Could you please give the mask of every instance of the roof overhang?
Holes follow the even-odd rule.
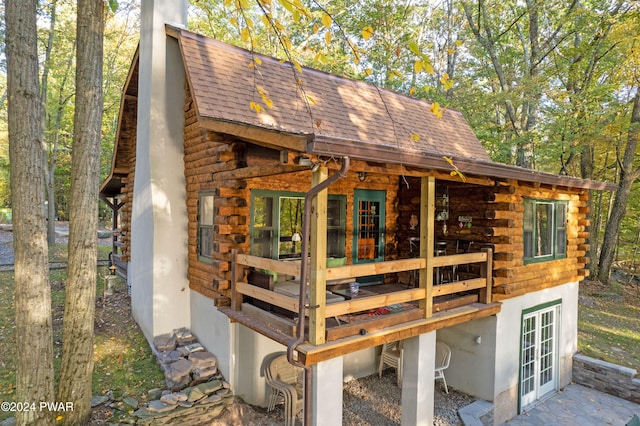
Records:
[[[421,151],[403,151],[395,147],[376,145],[361,141],[342,140],[324,135],[317,135],[308,143],[307,152],[319,155],[330,156],[346,156],[367,161],[399,164],[407,166],[450,172],[455,169],[442,155]],[[617,188],[615,184],[538,171],[499,163],[469,158],[448,157],[461,173],[497,179],[514,180],[583,189],[613,191]]]

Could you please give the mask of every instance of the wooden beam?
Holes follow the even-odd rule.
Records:
[[[436,313],[430,318],[417,320],[392,326],[373,333],[368,333],[364,335],[358,335],[317,346],[305,343],[297,347],[298,359],[306,365],[311,365],[371,347],[378,346],[386,343],[405,339],[436,330],[494,315],[501,311],[501,303],[493,303],[489,305],[476,303],[462,307]]]
[[[403,303],[424,299],[425,289],[415,288],[396,292],[364,297],[360,297],[342,302],[334,303],[326,306],[325,313],[326,317],[331,317],[364,311],[380,307]]]
[[[326,274],[327,220],[328,191],[325,187],[312,201],[310,236],[310,265],[309,336],[309,343],[316,345],[323,344],[326,340],[326,324],[325,319],[326,297]],[[312,186],[314,187],[320,184],[328,178],[328,168],[320,167],[312,174]]]
[[[327,280],[334,280],[354,277],[384,274],[424,268],[426,265],[426,259],[414,258],[410,259],[405,259],[366,264],[355,264],[326,269]]]
[[[244,254],[238,254],[237,259],[238,263],[246,266],[250,266],[255,268],[268,270],[287,275],[298,276],[300,275],[300,261],[289,261],[285,262],[272,259],[265,258]]]
[[[237,169],[220,172],[213,175],[213,181],[219,181],[239,179],[244,179],[290,173],[306,170],[310,170],[308,166],[278,164],[274,165],[264,165],[240,168]]]
[[[295,313],[299,311],[298,297],[292,297],[281,294],[246,283],[240,281],[235,283],[236,292],[252,297]]]
[[[200,121],[203,128],[216,132],[229,134],[261,145],[278,149],[279,148],[289,149],[300,152],[306,152],[308,138],[306,135],[286,133],[255,126],[250,126],[245,124],[233,123],[206,117],[200,117]]]
[[[420,258],[426,259],[426,266],[420,269],[419,278],[419,288],[425,289],[425,298],[419,302],[419,307],[424,310],[425,318],[430,318],[433,313],[433,273],[434,269],[433,265],[435,234],[435,178],[431,177],[421,177],[421,184],[420,215],[420,246],[419,248]]]
[[[476,278],[478,279],[473,279],[438,285],[434,286],[432,293],[433,297],[444,295],[452,294],[464,291],[472,290],[486,287],[486,279],[482,278]]]

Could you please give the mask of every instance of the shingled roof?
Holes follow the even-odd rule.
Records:
[[[295,73],[290,64],[175,27],[166,25],[167,35],[177,40],[181,51],[186,75],[200,123],[206,129],[229,134],[259,143],[320,155],[345,156],[368,161],[399,164],[425,169],[451,171],[451,166],[443,157],[450,157],[462,173],[494,179],[512,179],[578,188],[615,190],[612,184],[553,174],[493,162],[460,112],[446,109],[441,119],[431,112],[432,104],[362,82],[305,67]],[[137,66],[139,58],[136,53],[125,89],[111,174],[100,188],[103,196],[117,194],[121,184],[118,157],[135,138],[135,120],[137,97],[128,94],[137,90]],[[253,101],[264,109],[260,114],[249,107]],[[272,108],[266,106],[260,90],[272,101]]]
[[[273,58],[258,54],[183,30],[177,30],[176,34],[182,51],[185,68],[200,119],[227,121],[288,133],[308,136],[309,140],[316,139],[343,141],[407,151],[421,152],[490,161],[488,155],[468,124],[459,112],[447,109],[440,120],[430,110],[432,104],[368,84],[309,68],[302,68],[302,72],[295,75],[291,65]],[[259,92],[259,87],[274,105],[258,114],[249,107],[252,101],[264,105]]]

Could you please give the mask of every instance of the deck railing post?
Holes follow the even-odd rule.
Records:
[[[236,286],[238,281],[238,275],[237,277],[238,267],[237,261],[238,249],[233,248],[232,251],[231,274],[231,305],[233,309],[238,311],[241,310],[241,306],[243,301],[243,295],[236,290]]]
[[[435,178],[430,176],[421,177],[420,224],[420,245],[419,252],[421,258],[426,259],[426,268],[420,269],[419,280],[419,287],[425,289],[425,298],[419,302],[420,308],[424,310],[425,318],[431,318],[433,311],[433,265],[435,230]]]
[[[483,248],[482,251],[486,253],[487,257],[486,262],[481,264],[481,277],[486,278],[486,288],[480,290],[479,299],[480,303],[488,304],[492,302],[492,248]]]

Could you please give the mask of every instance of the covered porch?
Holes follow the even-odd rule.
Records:
[[[436,248],[437,227],[436,178],[423,175],[420,179],[419,236],[409,242],[415,246],[411,257],[331,267],[327,267],[326,249],[327,221],[327,188],[321,189],[312,201],[309,229],[308,265],[303,265],[303,260],[277,260],[233,252],[231,264],[232,285],[231,306],[217,308],[231,319],[285,346],[295,345],[298,361],[307,366],[385,343],[405,339],[453,325],[497,314],[501,304],[492,302],[493,251],[489,246],[473,252],[461,252],[454,249],[455,242],[449,242],[449,250]],[[382,283],[359,288],[357,292],[352,292],[352,284],[370,276],[385,276]],[[328,170],[322,167],[313,173],[314,186],[328,179]],[[270,278],[272,273],[292,278],[274,283]]]

